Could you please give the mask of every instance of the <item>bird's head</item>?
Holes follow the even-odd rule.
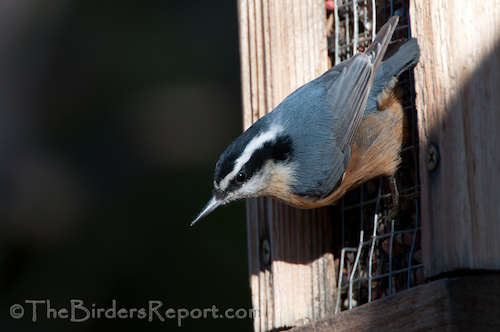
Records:
[[[261,196],[276,197],[283,197],[289,192],[293,180],[294,150],[293,141],[280,126],[269,126],[265,116],[258,121],[228,146],[219,159],[215,168],[213,196],[191,224],[192,225],[209,214],[220,206],[239,199]]]

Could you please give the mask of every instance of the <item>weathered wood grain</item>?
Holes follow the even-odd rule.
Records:
[[[266,198],[247,200],[247,217],[250,277],[253,307],[260,310],[260,316],[254,319],[254,331],[266,331],[276,328],[297,326],[317,319],[333,312],[336,284],[331,247],[331,222],[328,208],[310,211],[298,210]],[[325,0],[278,1],[239,0],[240,45],[244,123],[245,130],[260,117],[268,113],[295,89],[320,75],[327,70],[327,44],[325,26]]]
[[[500,331],[500,274],[478,276],[471,276],[455,278],[446,278],[400,292],[382,299],[324,318],[310,324],[292,329],[290,332],[357,332],[368,331],[373,332],[400,331],[411,332],[426,331]]]
[[[460,270],[500,270],[500,33],[500,0],[473,1],[438,0],[434,1],[411,1],[410,11],[412,35],[418,38],[421,51],[420,61],[415,70],[416,106],[418,111],[421,179],[422,241],[423,257],[426,276],[431,277]],[[427,169],[428,148],[432,143],[437,147],[440,157],[439,164],[433,172]]]

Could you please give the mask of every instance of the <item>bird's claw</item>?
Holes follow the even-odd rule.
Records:
[[[393,204],[391,209],[387,213],[386,217],[386,221],[391,221],[395,219],[401,215],[401,205],[402,201],[410,201],[416,199],[420,197],[420,192],[418,191],[411,193],[403,195],[400,194],[397,185],[394,175],[389,177],[389,186],[391,191]]]

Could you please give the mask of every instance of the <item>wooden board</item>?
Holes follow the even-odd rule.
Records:
[[[400,331],[410,332],[421,331],[500,331],[500,275],[471,276],[454,278],[446,278],[400,292],[382,299],[319,320],[314,323],[292,329],[290,332],[323,332]]]
[[[433,1],[411,1],[410,10],[412,36],[418,38],[421,51],[420,61],[415,70],[416,106],[418,110],[421,184],[422,238],[423,259],[427,278],[447,273],[470,269],[483,270],[500,270],[500,59],[500,0],[473,1],[457,0],[438,0]],[[441,160],[434,171],[428,169],[428,150],[431,144],[436,145]]]
[[[271,329],[301,325],[333,313],[336,283],[333,263],[330,214],[328,208],[311,211],[298,210],[266,198],[247,200],[247,216],[250,280],[253,307],[260,310],[261,316],[254,319],[254,331],[267,331]],[[238,0],[239,16],[244,129],[269,112],[289,94],[302,85],[319,76],[327,70],[327,45],[325,23],[325,0],[278,1]]]

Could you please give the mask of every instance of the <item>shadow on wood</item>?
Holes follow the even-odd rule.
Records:
[[[500,24],[498,20],[500,8],[489,1],[473,4],[463,1],[443,1],[432,3],[412,2],[412,32],[419,40],[421,59],[415,70],[416,103],[419,121],[422,219],[422,244],[426,276],[432,278],[444,274],[465,269],[490,270],[500,270],[500,225],[498,221],[500,213],[500,158],[498,154],[500,150],[500,80]],[[430,167],[428,158],[435,159],[437,154],[431,155],[430,144],[437,148],[439,158],[437,167]]]

